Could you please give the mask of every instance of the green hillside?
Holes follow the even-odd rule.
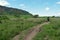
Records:
[[[32,16],[32,14],[30,14],[30,13],[26,11],[21,9],[13,8],[2,6],[0,6],[0,15],[13,15],[17,16],[24,15],[31,15]]]

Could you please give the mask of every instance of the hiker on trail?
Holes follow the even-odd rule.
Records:
[[[47,21],[50,21],[50,19],[51,18],[47,17]]]

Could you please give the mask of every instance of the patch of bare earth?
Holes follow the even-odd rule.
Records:
[[[49,23],[50,22],[47,22],[43,23],[39,25],[35,26],[29,30],[28,34],[24,37],[24,40],[32,40],[36,35],[40,30],[41,32],[40,28],[44,25]],[[14,40],[19,40],[20,35],[19,37],[19,35],[21,34],[16,35],[13,39]]]
[[[49,23],[47,22],[44,23],[36,26],[37,27],[31,28],[33,29],[28,32],[30,33],[25,36],[24,40],[32,40],[36,35],[40,30],[41,32],[40,28],[44,25]]]

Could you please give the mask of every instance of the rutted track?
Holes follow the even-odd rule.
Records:
[[[35,26],[29,30],[28,34],[24,37],[24,40],[32,40],[36,35],[40,30],[41,32],[40,28],[44,25],[49,23],[50,22],[47,22],[43,23],[39,25]],[[19,37],[19,35],[21,34],[16,35],[13,39],[14,40],[19,40],[20,35]]]
[[[39,31],[41,31],[40,28],[41,27],[46,24],[48,24],[48,22],[45,22],[45,23],[38,25],[34,28],[31,28],[33,29],[29,31],[30,33],[25,36],[24,40],[32,40]]]

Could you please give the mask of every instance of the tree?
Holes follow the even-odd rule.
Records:
[[[37,18],[39,17],[39,15],[35,15],[32,17]]]
[[[52,16],[53,19],[55,16]]]

